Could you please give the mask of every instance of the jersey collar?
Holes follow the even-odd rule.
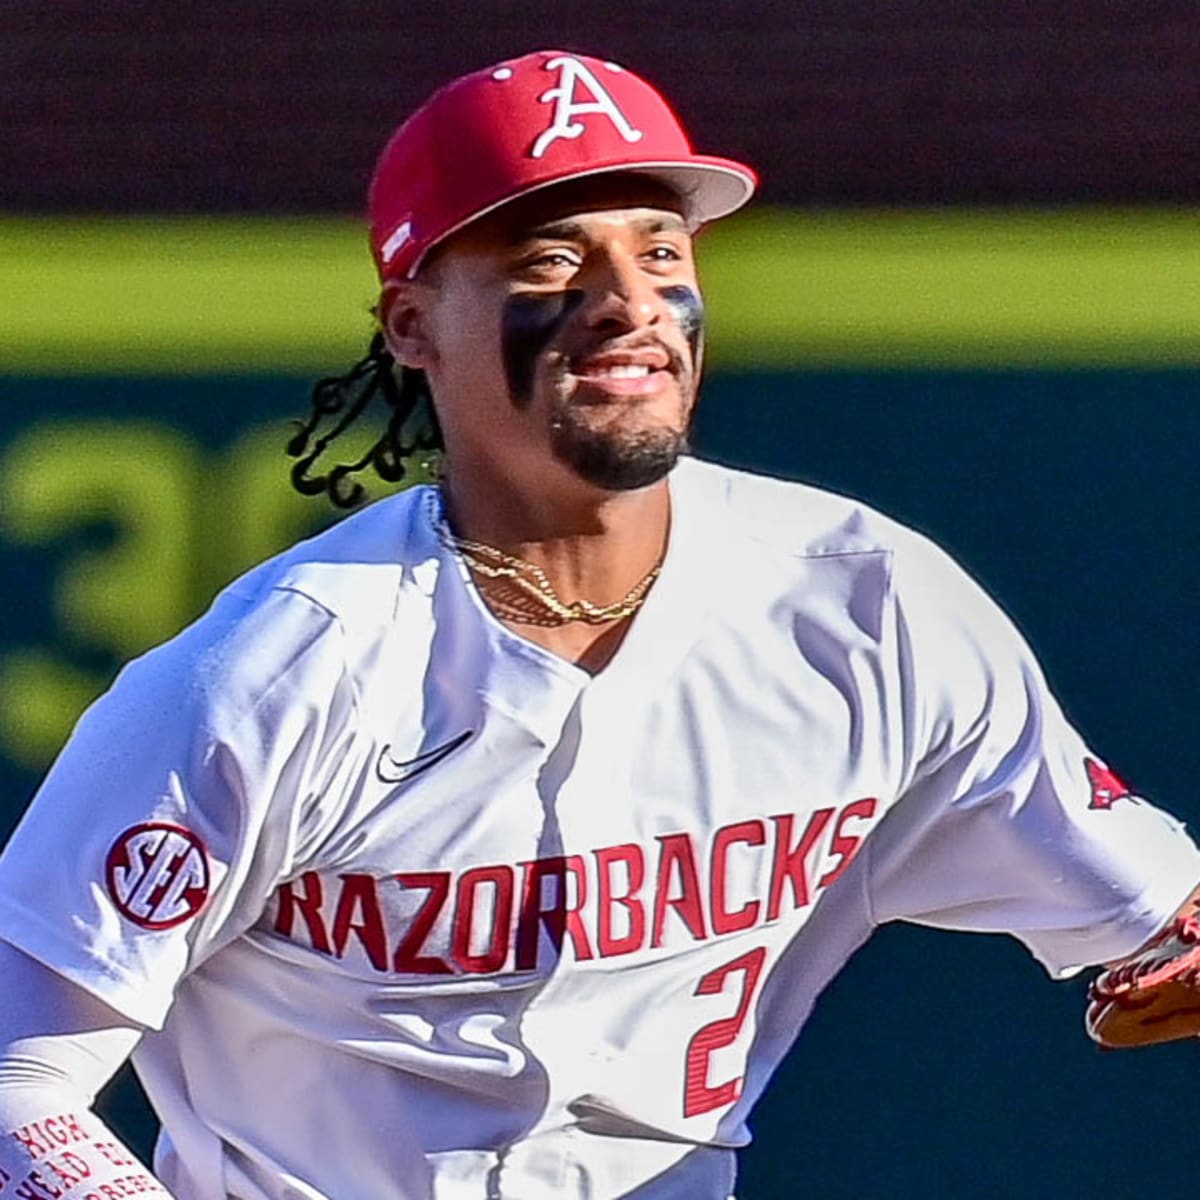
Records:
[[[726,584],[723,572],[712,569],[716,511],[702,499],[697,465],[684,459],[670,476],[671,528],[662,571],[614,658],[595,676],[513,632],[494,617],[483,601],[462,559],[443,543],[435,528],[441,512],[435,489],[421,488],[419,534],[435,572],[413,573],[433,597],[437,639],[444,639],[437,658],[491,707],[506,712],[546,745],[556,742],[568,714],[582,693],[628,697],[631,688],[648,695],[665,680],[701,634],[713,601]]]

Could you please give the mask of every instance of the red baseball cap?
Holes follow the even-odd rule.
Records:
[[[413,277],[430,249],[469,223],[528,192],[564,181],[611,172],[636,173],[660,180],[680,196],[691,228],[736,210],[751,197],[758,179],[753,169],[737,161],[694,153],[683,127],[665,99],[649,83],[610,61],[545,49],[458,78],[440,89],[394,133],[379,157],[369,189],[368,212],[372,247],[381,278]]]

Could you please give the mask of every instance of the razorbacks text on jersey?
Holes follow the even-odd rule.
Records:
[[[951,928],[1013,931],[1056,976],[1130,951],[1166,921],[1200,875],[1197,851],[1173,820],[1144,802],[1092,803],[1097,764],[1051,698],[1027,647],[994,605],[932,544],[854,502],[824,492],[684,460],[671,476],[672,534],[662,574],[613,661],[594,677],[522,639],[494,619],[440,533],[437,491],[420,487],[381,502],[242,578],[181,636],[130,665],[81,723],[0,864],[0,935],[149,1028],[134,1061],[165,1124],[155,1167],[179,1200],[590,1198],[725,1200],[750,1109],[826,983],[877,924],[898,917]]]

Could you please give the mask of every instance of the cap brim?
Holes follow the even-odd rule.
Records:
[[[686,207],[685,215],[691,227],[695,229],[707,222],[731,214],[750,200],[757,186],[757,177],[751,169],[731,160],[716,158],[698,157],[682,163],[641,164],[623,169],[630,173],[641,174],[663,181],[684,200]]]
[[[696,156],[683,160],[613,162],[565,172],[518,189],[460,220],[426,245],[408,269],[408,278],[414,277],[422,263],[433,249],[470,224],[525,196],[570,181],[606,174],[627,174],[644,176],[663,182],[680,197],[684,205],[684,217],[693,232],[706,223],[736,211],[752,197],[758,183],[756,173],[750,168],[733,160],[706,156]]]

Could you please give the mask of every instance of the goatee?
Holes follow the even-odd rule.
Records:
[[[629,433],[594,429],[578,419],[575,411],[569,408],[557,414],[551,425],[551,446],[555,456],[585,481],[609,491],[628,491],[650,486],[666,477],[681,456],[689,450],[688,430],[659,429]]]

